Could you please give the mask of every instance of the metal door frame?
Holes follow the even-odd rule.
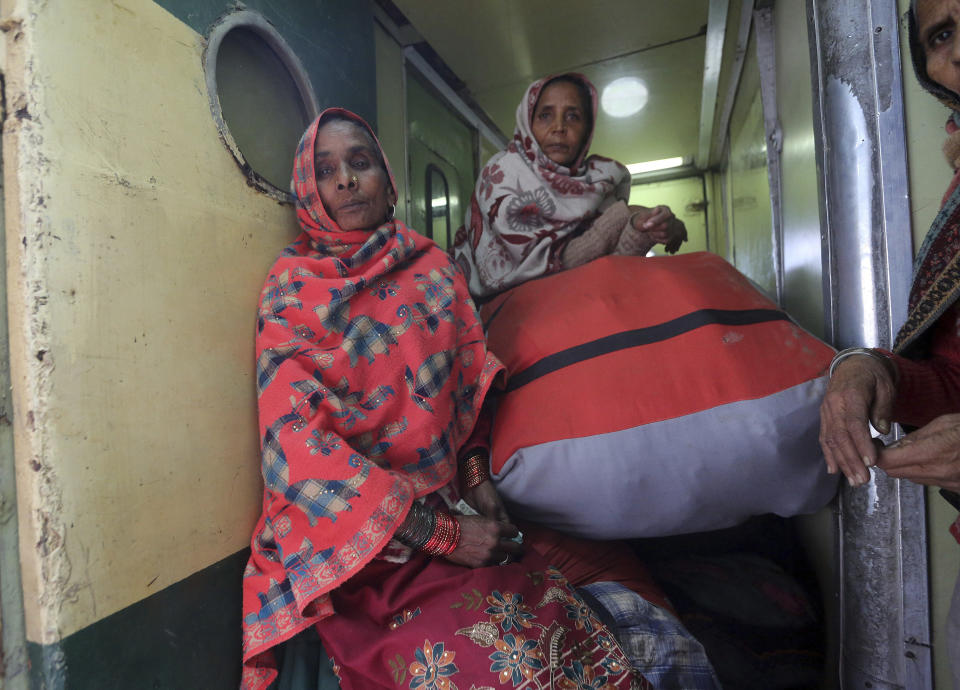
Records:
[[[761,98],[766,140],[768,184],[771,206],[772,248],[772,259],[774,270],[776,299],[780,307],[784,305],[784,278],[782,192],[782,171],[781,166],[783,135],[780,124],[777,104],[775,23],[773,13],[772,0],[760,1],[751,12],[756,35],[756,48],[759,73]]]

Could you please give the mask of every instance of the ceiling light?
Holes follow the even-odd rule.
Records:
[[[685,162],[684,157],[674,157],[670,158],[657,160],[630,164],[626,166],[628,170],[632,175],[649,172],[663,170],[682,166]]]
[[[645,84],[640,79],[633,77],[623,77],[615,80],[606,86],[603,90],[601,98],[601,105],[604,112],[613,117],[627,117],[640,111],[646,104],[648,100],[648,90]]]

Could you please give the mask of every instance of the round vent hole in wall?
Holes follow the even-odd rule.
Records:
[[[318,112],[316,100],[309,78],[300,61],[273,25],[256,12],[245,10],[225,15],[211,30],[204,58],[204,66],[211,109],[222,138],[251,183],[277,199],[290,202],[289,185],[295,149],[302,133]]]

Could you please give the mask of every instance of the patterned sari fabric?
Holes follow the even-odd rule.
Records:
[[[530,279],[561,270],[560,253],[572,235],[589,224],[612,203],[629,198],[630,176],[624,165],[606,158],[586,155],[592,138],[591,131],[577,160],[569,168],[555,163],[541,149],[532,132],[532,118],[539,95],[546,84],[557,76],[570,77],[584,84],[590,92],[594,123],[598,114],[596,89],[582,74],[570,73],[547,77],[531,84],[517,109],[515,134],[507,148],[492,157],[481,172],[465,220],[456,237],[454,254],[467,277],[471,293],[479,298],[493,295]]]
[[[323,209],[314,172],[314,147],[320,117],[305,132],[297,151],[292,184],[302,233],[276,260],[261,294],[256,337],[258,398],[264,492],[262,513],[254,531],[243,586],[243,688],[266,688],[277,674],[272,648],[311,626],[337,625],[348,612],[331,595],[375,564],[379,580],[408,577],[410,552],[390,539],[416,498],[450,502],[456,498],[457,450],[473,430],[484,396],[503,365],[486,351],[480,323],[462,276],[452,260],[429,240],[392,220],[371,231],[342,231]],[[529,567],[471,569],[426,561],[452,570],[462,591],[509,596],[529,585]],[[478,621],[478,612],[463,605],[442,620],[451,626],[432,630],[416,643],[426,667],[436,645],[453,636],[458,627]],[[610,654],[599,647],[576,667],[596,681],[594,666]],[[371,601],[365,613],[385,621],[404,616],[403,608],[384,610]],[[575,625],[557,623],[567,631],[564,645],[580,645],[590,637]],[[532,660],[535,649],[513,634],[507,643],[505,634],[500,645],[517,643]],[[444,664],[444,673],[465,663],[469,651]],[[410,687],[457,687],[434,678]],[[434,611],[429,595],[416,598],[422,610]],[[336,111],[370,131],[368,125],[351,113]],[[621,678],[608,674],[611,687],[625,687]]]
[[[914,277],[909,297],[907,319],[897,335],[893,351],[906,356],[923,355],[931,328],[960,295],[960,183],[960,172],[955,172],[951,185],[916,257],[914,271]]]

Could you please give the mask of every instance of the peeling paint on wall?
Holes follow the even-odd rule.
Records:
[[[43,3],[34,3],[28,13],[25,2],[17,3],[1,26],[7,37],[6,99],[9,113],[4,123],[3,138],[6,198],[8,287],[11,370],[16,409],[25,410],[24,423],[16,425],[15,436],[19,457],[28,459],[28,464],[18,467],[17,491],[20,510],[20,537],[25,599],[38,602],[35,636],[46,643],[58,639],[57,612],[62,586],[69,581],[71,568],[63,545],[66,530],[60,519],[61,491],[55,469],[45,462],[47,411],[55,360],[50,351],[46,250],[51,241],[49,220],[47,216],[45,182],[52,166],[49,156],[45,153],[43,92],[30,32]]]

